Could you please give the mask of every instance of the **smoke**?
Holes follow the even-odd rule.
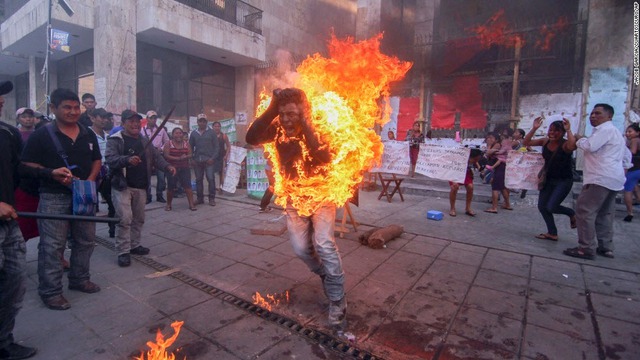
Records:
[[[266,89],[268,93],[275,89],[281,88],[280,89],[292,87],[296,84],[299,76],[295,69],[297,65],[293,55],[288,51],[283,49],[279,49],[275,51],[273,59],[269,61],[265,64],[265,68],[259,71],[256,76],[257,85],[259,90]]]

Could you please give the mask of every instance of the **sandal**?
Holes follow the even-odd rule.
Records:
[[[585,249],[578,247],[574,247],[576,248],[569,248],[563,251],[563,254],[572,257],[584,259],[593,260],[595,259],[595,256],[590,249]]]
[[[173,208],[169,205],[166,205],[164,209],[166,211],[171,211],[172,209]]]
[[[512,207],[508,207],[502,206],[503,209],[508,210],[513,210],[513,208]]]
[[[470,211],[465,211],[465,214],[469,216],[474,217],[476,216],[476,213],[472,211],[468,210]]]
[[[491,209],[488,209],[484,210],[485,212],[490,213],[496,214],[499,212],[496,210]]]
[[[558,241],[558,237],[547,233],[542,233],[540,234],[535,236],[535,238],[540,239],[547,240]]]
[[[192,211],[196,211],[198,209],[195,207],[190,207],[191,212]]]
[[[614,258],[614,255],[612,251],[610,250],[609,250],[598,248],[596,251],[598,255],[600,255],[604,257],[610,258]]]
[[[449,213],[449,214],[451,217],[455,217],[457,215],[455,210],[451,210]]]
[[[631,222],[633,218],[633,215],[628,215],[622,220],[625,222]]]
[[[574,215],[570,217],[570,225],[571,229],[573,229],[577,228],[577,219],[575,215]]]

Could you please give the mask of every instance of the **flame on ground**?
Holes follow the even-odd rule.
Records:
[[[413,64],[381,53],[380,42],[382,38],[381,34],[368,40],[356,42],[351,38],[340,40],[332,35],[329,44],[329,59],[317,54],[310,56],[297,68],[298,76],[294,87],[304,90],[312,106],[312,124],[324,142],[329,145],[332,157],[332,162],[317,169],[316,173],[298,177],[294,182],[284,180],[276,154],[274,143],[265,144],[265,152],[273,164],[275,183],[276,204],[284,207],[289,203],[303,216],[308,216],[325,203],[331,203],[341,207],[351,198],[354,191],[363,178],[364,172],[380,162],[384,146],[373,128],[376,124],[383,125],[389,120],[390,106],[382,108],[379,101],[390,95],[390,83],[402,79]],[[271,96],[263,92],[257,114],[262,113],[268,105]]]
[[[142,353],[140,357],[133,358],[136,360],[175,360],[175,354],[167,352],[167,348],[171,346],[175,341],[179,335],[180,329],[184,322],[182,321],[176,321],[171,324],[175,334],[166,340],[159,329],[156,335],[156,341],[155,343],[151,341],[147,342],[147,345],[150,349],[146,354]]]
[[[285,291],[285,293],[281,294],[267,294],[263,297],[259,292],[255,292],[255,293],[252,297],[254,304],[264,308],[271,311],[274,306],[278,306],[282,302],[289,303],[289,291]]]

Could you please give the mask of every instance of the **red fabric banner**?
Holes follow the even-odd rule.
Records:
[[[487,123],[486,113],[482,108],[482,96],[479,89],[479,78],[476,74],[471,76],[459,77],[455,79],[453,85],[451,94],[433,94],[433,102],[431,122],[431,127],[437,129],[450,129],[454,128],[455,118],[455,113],[460,111],[460,129],[472,129],[485,128]]]
[[[397,119],[397,131],[396,138],[399,140],[405,140],[406,136],[408,130],[412,128],[414,122],[420,118],[420,98],[401,98],[400,101]]]
[[[431,121],[431,128],[436,129],[449,129],[454,127],[456,109],[455,104],[455,100],[450,94],[433,94],[433,103]]]

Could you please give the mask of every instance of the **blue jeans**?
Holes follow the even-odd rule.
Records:
[[[561,204],[570,192],[573,184],[573,178],[569,179],[548,179],[544,187],[540,192],[538,200],[538,209],[541,214],[546,225],[548,234],[553,235],[557,235],[557,228],[554,219],[553,214],[563,214],[571,217],[575,215],[575,211],[572,209],[561,205]]]
[[[114,188],[112,190],[112,199],[116,211],[116,215],[120,218],[120,222],[116,226],[115,248],[117,255],[129,254],[131,249],[140,245],[141,241],[141,233],[145,220],[145,214],[146,194],[144,189],[129,188],[119,191]]]
[[[70,285],[78,285],[90,279],[90,260],[95,244],[95,223],[87,222],[60,220],[39,219],[38,224],[40,235],[40,239],[38,247],[38,268],[39,284],[38,291],[42,299],[62,294],[62,284],[63,266],[61,262],[61,258],[70,232],[71,237],[70,245],[71,249],[69,280]],[[51,214],[72,214],[72,194],[61,194],[41,193],[37,212]]]
[[[26,245],[16,220],[6,221],[0,220],[0,240],[2,247],[2,251],[0,254],[0,348],[4,348],[13,342],[13,336],[12,332],[15,324],[15,319],[21,307],[25,292],[26,260]]]
[[[213,165],[207,165],[206,162],[195,162],[194,170],[195,174],[196,182],[196,186],[197,200],[204,200],[203,179],[204,175],[206,174],[208,184],[208,188],[209,200],[215,200],[216,189]],[[189,186],[184,184],[183,184],[183,186]]]
[[[294,208],[290,207],[286,208],[288,230],[290,234],[290,240],[295,253],[308,267],[311,271],[321,276],[325,276],[324,285],[327,295],[331,301],[338,301],[344,297],[344,272],[342,266],[342,261],[335,240],[334,234],[336,210],[335,206],[326,204],[319,208],[315,213],[308,217],[300,216]]]
[[[157,178],[156,189],[156,197],[161,196],[162,196],[166,188],[166,175],[164,171],[156,169],[155,174]],[[151,197],[151,185],[149,181],[149,185],[147,189],[147,197]]]

